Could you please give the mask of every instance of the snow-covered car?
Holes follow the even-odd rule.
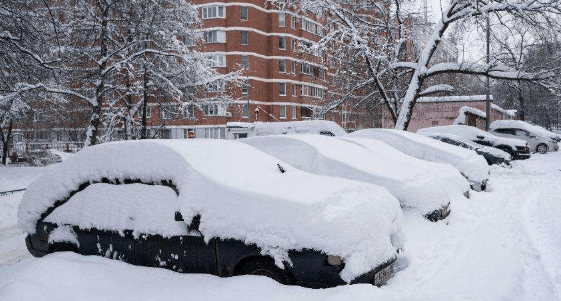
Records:
[[[486,160],[489,165],[497,165],[504,164],[509,165],[511,161],[511,155],[499,149],[493,147],[483,146],[475,143],[470,140],[463,137],[451,134],[433,133],[425,133],[427,134],[420,133],[420,134],[443,142],[449,144],[472,150],[478,154],[483,156]]]
[[[419,129],[416,133],[423,134],[451,134],[466,138],[478,144],[497,148],[511,155],[513,160],[531,158],[530,150],[526,141],[519,139],[500,137],[472,126],[460,125],[452,125],[448,126],[441,126]]]
[[[518,120],[498,120],[491,123],[490,127],[490,131],[494,134],[498,136],[510,138],[515,138],[523,140],[527,142],[529,147],[532,151],[544,154],[550,151],[559,151],[558,139],[558,135],[543,128]]]
[[[325,287],[348,283],[370,283],[381,285],[390,277],[397,252],[403,248],[402,213],[399,203],[385,188],[361,182],[306,173],[245,144],[233,140],[151,140],[108,143],[87,148],[70,157],[33,182],[26,191],[18,209],[18,225],[27,234],[26,243],[31,255],[40,256],[53,252],[70,250],[84,255],[98,255],[138,265],[160,267],[186,273],[207,273],[223,277],[248,274],[268,276],[282,283],[316,287]]]
[[[342,139],[315,135],[279,135],[245,139],[241,141],[285,162],[296,168],[313,173],[344,178],[366,182],[385,187],[400,201],[402,208],[420,213],[430,220],[436,221],[447,217],[450,211],[450,202],[453,197],[464,198],[462,194],[469,191],[469,184],[455,168],[443,166],[432,166],[427,162],[410,157],[381,142],[355,138]]]
[[[306,121],[295,121],[273,122],[257,122],[253,123],[239,122],[228,122],[226,126],[227,130],[226,135],[227,139],[237,139],[250,137],[289,134],[312,134],[328,136],[342,136],[347,134],[343,128],[333,121],[321,120],[308,120]]]
[[[343,137],[359,137],[379,140],[408,155],[423,160],[439,163],[446,163],[455,167],[469,182],[471,188],[477,191],[485,191],[490,172],[489,166],[483,157],[478,155],[476,152],[451,145],[417,134],[404,131],[389,129],[363,129],[349,134]]]

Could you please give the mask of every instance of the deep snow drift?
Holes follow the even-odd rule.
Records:
[[[234,300],[318,300],[327,300],[448,301],[452,300],[527,301],[549,301],[560,300],[561,292],[561,190],[561,151],[544,155],[537,154],[524,161],[514,161],[510,170],[493,165],[489,185],[490,192],[472,193],[472,199],[453,203],[454,210],[446,220],[436,223],[431,223],[416,215],[404,214],[404,229],[408,238],[405,251],[398,259],[399,270],[386,286],[379,288],[364,284],[317,290],[281,285],[265,277],[245,276],[226,278],[195,274],[181,274],[162,269],[138,267],[99,257],[88,257],[67,253],[49,255],[41,259],[30,258],[9,266],[0,267],[0,300],[93,300]],[[12,242],[0,233],[0,248]],[[0,253],[0,258],[6,258],[6,253]],[[21,238],[18,243],[25,248]],[[0,174],[7,172],[0,168]]]

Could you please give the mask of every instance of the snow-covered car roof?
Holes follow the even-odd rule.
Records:
[[[487,141],[491,142],[494,146],[505,145],[512,147],[514,150],[518,146],[524,147],[527,146],[527,142],[520,139],[500,137],[487,132],[480,129],[472,126],[460,125],[452,125],[448,126],[440,126],[420,129],[416,132],[420,134],[435,133],[444,133],[457,135],[471,140],[478,140],[477,136],[482,136]]]
[[[177,209],[188,222],[197,214],[201,215],[200,231],[208,241],[213,237],[238,239],[247,243],[254,243],[278,262],[288,259],[288,250],[306,248],[318,250],[344,258],[346,264],[341,276],[343,280],[349,281],[379,265],[395,255],[396,249],[403,247],[404,240],[401,228],[401,210],[398,202],[386,189],[367,183],[306,173],[245,144],[233,140],[155,140],[114,142],[86,148],[48,171],[29,186],[18,208],[18,225],[24,232],[33,233],[42,214],[55,206],[56,201],[66,199],[84,183],[100,181],[104,178],[121,180],[134,179],[149,183],[170,180],[175,184],[179,193],[177,200]],[[105,202],[100,197],[90,201]],[[281,173],[277,164],[281,165],[285,172]]]
[[[558,137],[561,138],[561,136],[542,127],[530,124],[526,122],[519,120],[496,120],[489,125],[491,130],[502,128],[514,128],[523,129],[533,134],[545,137],[557,139]]]
[[[364,129],[349,134],[345,137],[361,137],[379,140],[399,150],[408,155],[427,161],[450,164],[459,170],[471,182],[482,183],[489,178],[489,167],[484,158],[473,151],[448,144],[417,134],[404,131],[389,129]]]
[[[410,157],[380,142],[375,146],[380,151],[374,152],[361,145],[348,140],[316,135],[282,135],[250,138],[241,140],[243,142],[269,154],[297,168],[314,173],[345,178],[367,182],[385,187],[400,200],[402,207],[417,210],[424,214],[437,210],[448,204],[452,200],[445,180],[419,160]],[[456,169],[455,174],[465,189],[458,189],[456,195],[461,198],[463,191],[469,190],[469,184]]]
[[[227,122],[227,127],[234,128],[253,128],[255,131],[255,136],[281,135],[284,134],[322,134],[329,135],[329,132],[335,136],[342,136],[348,133],[343,128],[333,121],[321,120],[310,120],[308,121],[271,122],[258,122],[254,123],[232,122]]]
[[[464,137],[452,134],[444,133],[433,133],[417,132],[421,135],[438,139],[441,138],[446,138],[460,142],[468,146],[468,149],[482,151],[500,158],[510,161],[511,159],[511,155],[497,148],[486,146],[480,145]]]

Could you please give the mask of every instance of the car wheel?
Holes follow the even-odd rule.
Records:
[[[292,283],[290,278],[285,271],[276,266],[273,260],[269,258],[261,257],[259,258],[251,259],[243,265],[239,271],[238,275],[256,275],[265,276],[270,278],[282,284],[288,285]]]
[[[539,144],[536,148],[536,151],[540,153],[540,154],[544,154],[547,153],[548,149],[547,145],[543,144]]]
[[[68,243],[58,243],[53,245],[48,249],[50,249],[50,253],[61,252],[71,252],[78,253],[78,250],[76,246],[72,244]]]

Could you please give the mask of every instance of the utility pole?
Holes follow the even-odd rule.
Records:
[[[487,75],[486,80],[486,87],[487,91],[486,96],[486,108],[485,106],[486,112],[486,131],[489,131],[490,123],[490,117],[491,119],[490,112],[490,80],[489,75]],[[488,67],[490,63],[490,23],[489,14],[487,14],[486,22],[487,27],[486,32],[486,61]]]

